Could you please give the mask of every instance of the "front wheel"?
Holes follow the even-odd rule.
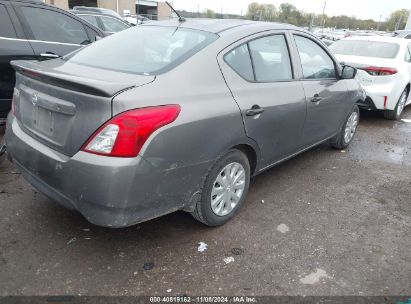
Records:
[[[336,137],[335,139],[336,140],[331,143],[334,148],[339,149],[344,149],[349,146],[349,145],[352,141],[356,132],[359,122],[359,109],[357,105],[355,105],[350,112],[346,119],[342,128],[339,133]]]
[[[408,89],[406,88],[401,95],[394,110],[384,110],[384,117],[387,119],[392,120],[396,120],[400,119],[402,113],[404,109],[405,105],[407,101],[408,95]]]
[[[224,224],[230,220],[240,208],[244,202],[248,192],[250,180],[250,167],[248,159],[245,154],[238,150],[233,149],[218,159],[209,172],[204,183],[200,200],[198,201],[194,211],[192,214],[194,218],[209,226],[219,226]]]

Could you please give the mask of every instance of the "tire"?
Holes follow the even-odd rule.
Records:
[[[236,149],[232,149],[218,159],[208,172],[202,188],[200,198],[195,207],[195,210],[191,213],[194,218],[208,226],[219,226],[224,224],[233,218],[244,202],[248,192],[250,181],[250,165],[248,159],[244,153]],[[228,181],[227,180],[224,170],[225,168],[234,174],[234,183],[222,184]],[[224,196],[219,200],[220,195]],[[213,202],[214,207],[211,206]]]
[[[384,110],[384,117],[389,120],[399,120],[400,118],[406,103],[408,96],[408,90],[409,89],[405,88],[398,101],[394,110]]]
[[[0,166],[6,158],[6,149],[4,137],[0,142]]]
[[[331,143],[332,146],[337,149],[344,149],[348,147],[352,141],[355,135],[358,126],[360,114],[359,113],[359,109],[357,105],[355,105],[347,116],[341,129],[339,133],[336,137]],[[350,136],[346,136],[346,132],[347,132],[349,131],[351,135]],[[355,122],[352,120],[356,118]],[[351,126],[348,125],[351,124]]]

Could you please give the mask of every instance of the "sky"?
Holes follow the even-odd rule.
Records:
[[[222,8],[223,13],[246,14],[247,7],[250,2],[269,3],[274,5],[278,8],[280,4],[285,2],[293,4],[300,10],[310,13],[314,13],[321,14],[324,6],[324,0],[266,0],[262,1],[256,0],[175,0],[171,1],[176,9],[197,12],[199,6],[201,11],[207,9],[211,9],[220,14]],[[385,20],[389,16],[392,11],[400,9],[411,9],[411,0],[327,0],[325,13],[330,16],[343,15],[354,16],[360,19],[373,19],[378,21],[381,14],[381,21]]]

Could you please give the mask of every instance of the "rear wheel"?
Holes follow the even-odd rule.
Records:
[[[359,121],[359,110],[358,106],[355,105],[352,109],[350,113],[347,117],[342,128],[337,136],[333,142],[331,143],[334,148],[339,149],[344,149],[349,146],[349,145],[353,139],[357,129]]]
[[[209,172],[204,183],[200,199],[197,203],[195,210],[192,214],[194,218],[209,226],[216,226],[223,225],[233,217],[243,204],[249,189],[250,177],[250,167],[249,162],[245,154],[238,150],[234,149],[218,159]]]
[[[408,95],[408,89],[406,88],[401,95],[394,110],[385,110],[384,113],[384,117],[387,119],[392,120],[396,120],[400,119],[402,113],[404,109],[405,105],[407,101]]]

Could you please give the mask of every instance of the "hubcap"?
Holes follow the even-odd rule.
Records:
[[[246,176],[244,167],[239,163],[233,162],[224,167],[218,175],[214,182],[213,187],[211,193],[211,206],[212,210],[216,215],[220,216],[224,216],[230,213],[236,206],[240,201],[242,197],[244,192]]]
[[[355,133],[356,129],[358,125],[358,116],[357,112],[353,112],[348,119],[345,129],[344,138],[345,143],[348,144],[352,139]]]
[[[404,91],[400,98],[397,108],[397,116],[400,116],[405,106],[407,98],[407,93],[408,92]]]

